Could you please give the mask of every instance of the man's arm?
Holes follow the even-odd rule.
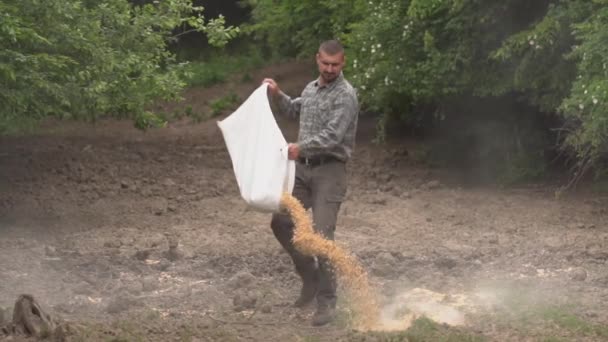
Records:
[[[289,96],[282,92],[277,83],[273,79],[267,78],[262,82],[268,83],[268,91],[272,98],[277,103],[280,113],[290,118],[295,118],[299,115],[301,107],[301,98],[291,99]]]
[[[357,98],[353,96],[341,96],[334,104],[334,108],[332,109],[331,118],[326,127],[319,134],[299,142],[299,151],[304,152],[309,155],[313,155],[319,152],[323,152],[326,148],[331,148],[341,143],[348,128],[356,117],[359,111]]]

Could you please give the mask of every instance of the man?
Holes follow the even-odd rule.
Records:
[[[347,189],[346,164],[350,158],[354,148],[359,108],[356,92],[342,74],[345,61],[344,49],[337,40],[322,42],[316,56],[320,76],[306,86],[300,97],[293,99],[283,93],[273,79],[265,79],[270,94],[277,103],[280,111],[293,118],[299,115],[300,119],[298,142],[288,144],[288,158],[296,161],[296,176],[293,194],[303,205],[307,209],[312,209],[314,229],[326,238],[333,240],[338,213]],[[283,247],[290,255],[303,282],[300,296],[293,305],[303,308],[317,299],[317,309],[312,321],[315,326],[325,325],[333,320],[335,314],[336,298],[336,280],[332,270],[326,259],[306,256],[298,252],[294,247],[292,241],[294,226],[288,214],[273,214],[271,225],[274,234]]]

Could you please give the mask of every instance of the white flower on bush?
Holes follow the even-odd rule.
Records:
[[[584,110],[585,107],[584,104],[580,103],[582,104],[579,104],[579,109]]]
[[[597,98],[593,97],[592,100],[593,104],[596,105],[597,105],[598,101]]]

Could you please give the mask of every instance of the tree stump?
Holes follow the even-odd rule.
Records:
[[[56,325],[49,314],[44,311],[39,303],[34,299],[33,295],[21,294],[15,304],[13,312],[12,328],[12,332],[16,334],[21,334],[29,336],[42,337],[42,338],[51,336],[55,329]]]

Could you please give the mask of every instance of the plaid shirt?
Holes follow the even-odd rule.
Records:
[[[318,79],[309,83],[298,98],[293,99],[281,92],[278,101],[279,108],[282,113],[293,118],[300,116],[298,143],[300,148],[300,157],[312,157],[322,155],[331,155],[343,161],[350,159],[354,148],[359,109],[356,91],[341,73],[333,82],[320,87]]]

